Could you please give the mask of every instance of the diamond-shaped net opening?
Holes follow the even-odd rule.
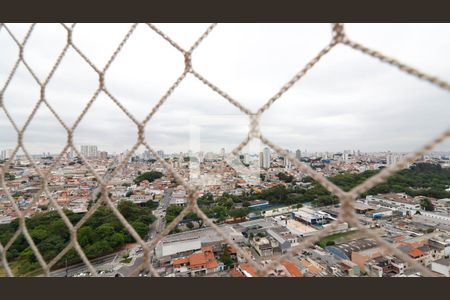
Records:
[[[200,74],[191,63],[191,58],[197,48],[215,28],[217,24],[212,24],[187,50],[153,24],[132,24],[103,66],[97,65],[85,52],[81,50],[73,36],[77,24],[61,24],[60,31],[64,32],[66,38],[65,43],[61,46],[50,65],[35,71],[37,67],[28,63],[27,46],[37,26],[33,23],[22,36],[15,35],[6,24],[0,24],[0,31],[9,36],[10,40],[17,48],[18,55],[14,63],[7,61],[12,66],[8,76],[0,88],[0,108],[17,135],[17,145],[3,166],[0,175],[2,194],[8,201],[17,218],[16,223],[16,231],[9,233],[8,240],[5,244],[0,244],[1,263],[8,276],[15,276],[8,261],[8,250],[18,239],[25,239],[29,247],[29,255],[35,257],[35,264],[39,264],[45,276],[50,276],[50,269],[65,260],[76,258],[84,263],[94,276],[98,274],[88,257],[94,257],[85,246],[88,233],[83,232],[83,226],[96,214],[101,215],[104,208],[108,208],[117,222],[129,234],[128,239],[136,241],[143,248],[144,258],[141,264],[132,275],[137,275],[138,270],[147,269],[155,276],[159,276],[152,263],[153,252],[157,244],[175,228],[188,214],[192,213],[202,220],[205,225],[216,231],[259,276],[275,276],[282,266],[288,267],[289,262],[295,255],[331,233],[341,221],[359,229],[361,233],[373,239],[388,252],[396,256],[424,275],[429,276],[433,275],[428,269],[363,225],[355,216],[354,204],[357,197],[408,165],[450,136],[450,129],[424,144],[422,148],[404,157],[397,163],[386,168],[349,191],[344,191],[322,175],[300,161],[264,136],[259,127],[259,118],[279,99],[325,56],[337,45],[342,44],[397,68],[406,73],[446,91],[450,91],[450,83],[426,74],[397,60],[356,42],[346,35],[343,23],[331,25],[332,38],[323,49],[256,111],[252,111]],[[256,263],[250,252],[244,249],[216,224],[210,220],[197,204],[199,192],[177,173],[172,166],[153,149],[145,137],[145,129],[149,121],[177,88],[187,75],[192,76],[233,105],[249,118],[249,129],[247,137],[231,152],[236,156],[253,139],[258,139],[281,156],[285,157],[303,173],[309,176],[340,200],[340,213],[336,221],[325,229],[312,236],[306,238],[283,254],[267,263]],[[115,204],[110,193],[111,180],[126,164],[139,147],[143,147],[152,154],[179,185],[183,186],[187,193],[188,204],[168,225],[151,240],[146,241],[130,223]],[[175,49],[184,60],[184,69],[160,98],[143,120],[139,121],[121,102],[108,87],[108,82],[105,78],[111,66],[138,26],[150,30]],[[100,175],[74,144],[74,136],[79,125],[100,95],[105,96],[136,126],[136,142],[122,159],[106,174]],[[61,66],[65,56],[69,52],[98,77],[98,82],[86,104],[74,122],[67,123],[56,111],[48,100],[46,91],[55,74]],[[49,190],[49,180],[52,173],[66,153],[74,151],[98,183],[98,187],[92,194],[96,199],[82,218],[75,218],[70,212],[63,210]],[[28,151],[24,138],[27,128],[42,106],[51,113],[66,133],[67,142],[61,152],[48,166],[37,166]],[[61,218],[60,227],[62,234],[70,236],[70,240],[51,260],[44,249],[38,249],[34,240],[39,238],[39,230],[30,231],[27,226],[27,216],[39,203],[41,195],[45,195],[54,211]],[[39,91],[39,96],[25,121],[18,125],[5,104],[8,88],[19,67],[24,69],[34,81]],[[19,206],[12,189],[7,183],[8,170],[12,162],[12,157],[20,151],[24,153],[40,183],[40,189],[33,193],[32,199],[25,208]]]

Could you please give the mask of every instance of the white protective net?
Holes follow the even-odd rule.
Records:
[[[332,38],[327,45],[272,97],[259,109],[255,112],[249,109],[198,73],[191,63],[191,56],[199,45],[215,28],[217,24],[211,24],[187,51],[153,24],[133,24],[114,51],[105,66],[99,68],[80,49],[72,38],[76,25],[69,26],[62,24],[67,34],[66,44],[54,63],[48,75],[43,79],[39,78],[27,62],[24,56],[28,41],[36,25],[31,25],[23,39],[19,40],[6,24],[0,24],[0,30],[6,31],[19,49],[19,55],[6,81],[2,84],[0,92],[0,107],[17,133],[17,144],[11,157],[21,150],[29,160],[37,173],[42,179],[42,187],[34,196],[28,210],[41,194],[45,194],[55,208],[70,232],[70,241],[64,249],[47,264],[32,238],[26,225],[25,216],[28,211],[21,211],[10,193],[4,176],[12,161],[11,158],[6,162],[0,174],[1,186],[12,205],[18,217],[20,226],[11,239],[4,245],[0,244],[1,263],[9,276],[14,276],[7,259],[7,251],[18,237],[22,234],[29,244],[43,271],[45,276],[49,276],[51,268],[71,249],[75,249],[92,274],[98,275],[77,241],[77,231],[102,204],[106,204],[138,243],[143,247],[145,259],[141,266],[149,269],[154,276],[159,276],[152,265],[151,258],[153,250],[159,241],[171,231],[189,212],[194,212],[203,220],[205,225],[213,228],[255,268],[260,276],[265,276],[285,259],[293,259],[293,255],[310,246],[333,231],[340,222],[346,222],[357,228],[367,236],[376,240],[379,245],[387,248],[391,253],[404,261],[426,276],[433,276],[428,269],[361,224],[355,216],[353,205],[357,197],[414,161],[450,136],[450,129],[428,142],[420,149],[403,157],[397,164],[388,167],[351,190],[346,192],[275,144],[262,134],[259,128],[259,120],[262,115],[312,68],[317,62],[337,45],[341,44],[362,52],[384,63],[395,67],[408,74],[430,83],[446,91],[450,91],[450,83],[424,73],[356,42],[346,35],[343,24],[338,23],[331,26]],[[232,152],[236,155],[253,139],[257,139],[274,150],[281,156],[287,157],[300,171],[309,176],[322,185],[331,193],[339,198],[341,205],[339,217],[330,226],[314,235],[306,238],[300,243],[264,266],[257,263],[225,233],[207,217],[197,204],[198,191],[192,187],[163,159],[149,145],[145,139],[144,130],[146,125],[188,74],[192,75],[215,92],[227,100],[249,118],[249,131],[247,136]],[[186,189],[188,197],[188,204],[178,216],[159,234],[148,242],[144,241],[114,205],[108,194],[108,186],[111,180],[140,146],[145,147],[174,177],[176,181]],[[183,72],[159,100],[143,121],[138,121],[109,90],[104,80],[106,73],[118,54],[138,26],[147,26],[176,49],[184,56],[185,67]],[[137,141],[117,167],[109,174],[103,177],[99,175],[73,144],[74,131],[98,97],[102,93],[111,99],[137,127]],[[46,88],[70,47],[98,74],[98,84],[97,89],[72,126],[68,126],[46,99]],[[48,176],[58,164],[63,156],[71,149],[81,158],[97,180],[101,197],[74,227],[70,221],[48,190]],[[29,124],[41,106],[46,106],[67,132],[67,144],[44,173],[35,163],[23,143],[23,136]],[[4,95],[20,64],[24,66],[34,79],[40,90],[40,97],[23,126],[19,128],[4,103]]]

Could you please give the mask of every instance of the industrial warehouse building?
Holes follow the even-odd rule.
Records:
[[[295,219],[300,220],[308,224],[313,225],[317,225],[326,224],[329,220],[334,219],[328,213],[321,211],[317,211],[304,207],[303,207],[292,213]]]

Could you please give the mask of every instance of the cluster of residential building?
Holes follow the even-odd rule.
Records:
[[[260,191],[280,184],[288,185],[277,176],[281,171],[298,180],[300,185],[308,185],[300,180],[304,175],[285,157],[281,157],[267,148],[258,154],[244,153],[238,157],[245,166],[255,165],[260,168],[260,173],[243,178],[239,170],[229,162],[224,148],[218,153],[183,153],[167,155],[161,150],[156,153],[157,157],[146,151],[140,155],[133,155],[119,168],[127,153],[117,155],[98,150],[97,146],[87,145],[80,148],[81,158],[71,150],[53,167],[54,157],[48,153],[32,158],[42,173],[47,173],[47,191],[39,193],[44,182],[30,162],[23,156],[15,155],[7,172],[10,176],[6,179],[7,191],[0,188],[0,224],[7,224],[18,217],[6,193],[11,194],[20,210],[28,209],[28,216],[44,211],[52,210],[52,200],[64,208],[80,213],[86,212],[98,196],[98,179],[107,177],[109,196],[115,204],[124,199],[139,204],[150,201],[160,203],[167,195],[166,191],[170,189],[169,205],[185,206],[188,200],[186,191],[164,167],[167,163],[184,179],[197,187],[201,194],[210,193],[216,197],[226,193],[237,195],[251,191]],[[369,229],[375,231],[392,245],[422,264],[439,276],[449,276],[450,234],[450,199],[435,199],[428,197],[436,209],[432,213],[421,208],[422,197],[413,197],[400,193],[378,195],[370,195],[357,201],[354,205],[356,215],[361,223]],[[367,276],[418,276],[416,270],[371,239],[360,235],[358,230],[341,221],[326,241],[304,249],[292,259],[284,261],[268,275],[276,277]],[[254,200],[247,206],[252,210],[259,210],[259,214],[250,214],[240,222],[219,225],[222,231],[258,264],[263,266],[300,244],[307,237],[316,234],[337,220],[340,210],[339,204],[316,208],[307,204],[302,207],[292,206],[270,207],[268,201]],[[214,276],[257,277],[257,271],[238,250],[231,246],[226,239],[212,228],[203,227],[168,235],[159,242],[155,248],[153,264],[163,276]],[[356,151],[314,153],[298,150],[292,153],[297,159],[312,166],[327,177],[345,172],[361,172],[392,164],[401,159],[402,154],[388,153],[363,153]],[[160,171],[163,176],[150,182],[145,180],[137,184],[134,179],[148,171]],[[422,161],[439,161],[445,168],[449,157],[421,157]],[[0,157],[1,169],[9,157],[3,150]]]
[[[286,260],[271,272],[268,276],[283,277],[313,277],[336,276],[415,277],[419,275],[413,267],[391,253],[389,249],[379,245],[376,241],[361,234],[346,223],[340,223],[329,236],[341,236],[326,245],[320,244],[304,249],[290,260]],[[293,247],[297,246],[306,238],[325,228],[336,219],[340,207],[334,206],[321,208],[305,207],[288,210],[282,210],[271,216],[233,224],[220,225],[220,229],[258,264],[264,266]],[[155,265],[160,271],[162,276],[215,276],[254,277],[258,276],[256,269],[250,264],[218,233],[213,228],[202,228],[168,236],[157,245],[155,252]],[[428,225],[414,220],[413,215],[400,213],[375,216],[370,212],[378,210],[381,206],[374,203],[366,204],[366,199],[359,199],[355,211],[360,222],[369,230],[373,230],[392,245],[429,269],[438,276],[449,276],[450,231],[443,228],[430,227],[432,232],[422,230]],[[226,250],[233,260],[232,266],[225,266],[220,260]],[[386,195],[378,197],[389,202],[400,204],[398,199],[401,195]],[[393,211],[402,210],[402,206],[389,208]],[[195,263],[197,259],[202,262],[201,268]]]

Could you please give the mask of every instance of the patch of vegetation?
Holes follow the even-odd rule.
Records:
[[[279,174],[277,175],[280,180],[285,182],[288,183],[292,182],[294,178],[292,175],[288,175],[285,173],[279,172],[281,173],[277,173]]]
[[[323,238],[319,240],[316,244],[323,248],[324,248],[327,246],[334,245],[336,240],[342,237],[348,236],[353,234],[357,232],[358,231],[346,231],[348,232],[343,232],[330,235]]]
[[[169,225],[181,212],[184,208],[185,207],[174,205],[170,205],[166,210],[166,214],[165,218],[166,222],[166,225]],[[187,222],[186,226],[190,229],[193,229],[194,227],[193,221],[199,222],[200,227],[203,223],[203,220],[198,217],[196,213],[192,212],[190,212],[182,219]]]
[[[117,251],[126,244],[135,241],[109,208],[105,206],[101,206],[86,222],[77,232],[77,238],[80,245],[89,259],[99,257]],[[64,222],[55,210],[50,212],[40,213],[26,220],[27,227],[33,240],[47,263],[51,261],[57,254],[63,250],[70,240],[70,233]],[[24,237],[21,233],[7,252],[7,259],[17,265],[18,275],[29,273],[41,267]],[[120,212],[142,238],[148,233],[149,226],[155,219],[148,207],[141,207],[129,201],[121,201],[117,207]],[[7,243],[19,227],[19,223],[17,219],[8,224],[0,226],[0,240],[3,245]],[[66,261],[69,265],[82,262],[75,249],[70,249],[54,267],[62,267]],[[85,214],[77,214],[65,209],[65,213],[70,221],[74,226]]]
[[[450,197],[450,192],[445,191],[450,181],[450,168],[442,168],[439,164],[422,163],[418,163],[411,166],[411,168],[402,170],[393,175],[384,183],[380,184],[370,190],[365,194],[373,194],[395,192],[403,192],[411,196],[423,196],[437,198],[446,198]],[[345,174],[336,176],[330,179],[331,181],[347,191],[354,187],[368,178],[379,172],[380,171],[366,171],[359,174]]]
[[[422,201],[421,199],[421,206],[427,211],[434,211],[435,208],[430,199],[426,198],[425,197]]]
[[[161,178],[163,175],[163,173],[156,171],[149,171],[151,172],[146,172],[139,175],[134,179],[134,183],[138,185],[142,182],[142,181],[147,180],[150,182],[152,182],[157,179]]]
[[[312,184],[307,187],[278,185],[264,190],[260,192],[251,192],[240,195],[232,195],[225,192],[222,196],[216,197],[210,194],[206,194],[198,199],[198,204],[208,217],[217,219],[221,222],[231,217],[239,218],[251,212],[247,209],[251,200],[264,200],[268,201],[270,205],[295,205],[300,208],[304,202],[310,202],[316,206],[324,206],[338,203],[338,198],[330,194],[326,189],[316,182],[310,177],[306,177],[301,181]],[[422,195],[427,197],[446,198],[450,198],[450,192],[444,191],[450,181],[450,169],[443,169],[438,165],[423,163],[419,163],[414,165],[409,169],[402,170],[390,177],[386,183],[379,184],[361,196],[365,197],[370,194],[375,195],[379,193],[398,192],[403,192],[411,196],[417,196]],[[367,171],[357,174],[342,174],[329,178],[331,181],[344,190],[348,191],[380,171],[376,171]],[[165,219],[169,222],[181,212],[182,208],[169,208]],[[428,202],[421,204],[427,209],[432,209]],[[242,208],[235,208],[238,203],[242,204]],[[281,178],[284,178],[285,173],[280,173]]]
[[[224,245],[222,250],[222,254],[219,258],[219,261],[223,263],[227,269],[233,266],[234,264],[234,262],[232,258],[231,257],[228,247],[228,245]]]
[[[7,172],[5,174],[5,179],[6,181],[10,181],[15,179],[15,175]]]
[[[128,257],[123,259],[122,258],[121,263],[127,264],[131,262],[132,260],[132,258],[130,257]]]

